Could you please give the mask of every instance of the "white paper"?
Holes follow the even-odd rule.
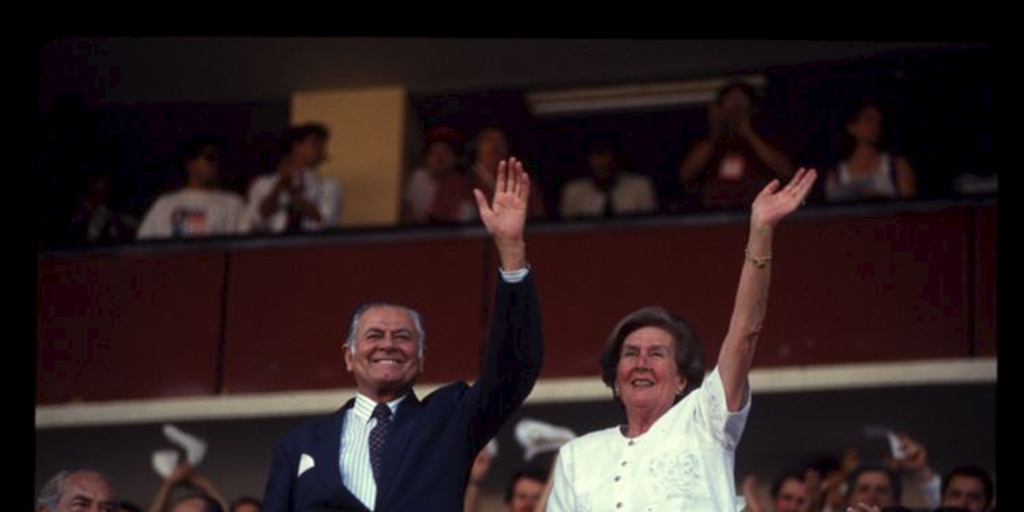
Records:
[[[903,451],[898,437],[894,431],[884,426],[876,424],[864,425],[862,429],[863,434],[870,439],[887,439],[889,444],[892,457],[896,459],[903,459],[906,455]]]
[[[166,479],[178,465],[179,461],[179,454],[177,450],[171,449],[165,449],[163,450],[157,450],[152,453],[152,465],[157,474]]]
[[[515,428],[515,437],[525,451],[524,458],[528,461],[538,454],[550,451],[555,451],[563,444],[576,437],[575,433],[567,428],[554,425],[530,418],[524,418],[518,422]]]
[[[207,443],[202,439],[181,430],[172,424],[165,424],[163,427],[163,433],[167,439],[184,450],[189,464],[196,468],[201,463],[205,455],[207,448]]]

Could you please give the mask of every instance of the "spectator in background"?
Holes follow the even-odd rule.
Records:
[[[734,209],[747,207],[768,182],[777,178],[784,182],[795,172],[790,158],[773,143],[767,142],[751,125],[758,101],[757,91],[750,85],[741,82],[727,85],[718,92],[717,101],[708,107],[709,132],[685,156],[680,167],[680,182],[690,201],[703,209]]]
[[[197,491],[185,496],[178,500],[169,512],[224,512],[223,504],[220,501],[201,491]]]
[[[505,491],[504,500],[508,512],[535,512],[544,492],[548,478],[548,472],[542,468],[530,466],[519,469],[510,479]]]
[[[887,507],[896,507],[900,505],[902,494],[902,484],[899,475],[894,471],[880,465],[865,464],[857,468],[847,477],[846,504],[847,510],[859,512],[876,512]]]
[[[469,176],[472,187],[480,189],[487,197],[493,195],[498,166],[500,162],[508,158],[510,150],[510,144],[508,135],[502,128],[495,126],[487,126],[480,130],[473,139],[470,149],[470,155],[471,163],[469,171]],[[545,215],[544,201],[536,179],[531,179],[531,188],[527,215],[532,219],[543,219]]]
[[[243,233],[247,227],[244,216],[244,202],[238,194],[219,189],[220,165],[226,152],[226,143],[219,136],[201,135],[189,139],[181,146],[180,159],[186,175],[186,186],[180,190],[160,195],[145,215],[137,234],[137,239],[172,238],[191,238],[218,235],[229,235]]]
[[[445,126],[433,126],[427,131],[422,164],[409,175],[403,193],[403,223],[408,225],[423,224],[456,224],[476,220],[476,206],[470,182],[459,162],[463,144],[463,135],[455,129]]]
[[[993,497],[993,488],[991,479],[985,470],[975,465],[956,467],[943,478],[930,467],[926,447],[919,441],[902,432],[896,433],[900,457],[886,460],[887,466],[901,475],[907,482],[916,486],[926,507],[930,510],[936,508],[962,508],[972,512],[985,512],[991,504]]]
[[[282,138],[282,154],[276,172],[255,178],[249,189],[247,205],[247,214],[252,224],[253,231],[276,233],[289,232],[316,231],[337,226],[340,220],[342,205],[342,187],[336,179],[318,174],[316,170],[326,159],[326,143],[329,137],[329,131],[324,125],[317,123],[308,123],[288,128]]]
[[[36,506],[36,512],[68,512],[93,511],[114,512],[118,504],[115,485],[105,475],[95,470],[85,469],[68,471],[60,471],[43,486],[37,499]]]
[[[508,481],[504,496],[504,502],[509,512],[532,512],[543,509],[537,507],[545,493],[548,479],[548,471],[536,464],[519,468]],[[486,477],[491,467],[493,456],[486,447],[478,453],[471,469],[465,497],[464,512],[481,512],[482,506],[480,498],[482,482]]]
[[[826,174],[825,189],[827,199],[832,202],[883,199],[914,198],[917,193],[916,181],[913,169],[907,159],[884,148],[881,109],[869,98],[861,101],[854,113],[847,118],[844,124],[844,147],[839,164]]]
[[[482,483],[486,478],[492,466],[494,456],[490,450],[491,444],[496,442],[492,439],[484,448],[479,451],[472,464],[465,492],[463,512],[482,512],[481,496],[482,490]]]
[[[590,141],[587,156],[589,175],[572,180],[563,186],[559,210],[562,219],[584,217],[605,217],[651,213],[657,211],[657,195],[653,182],[649,177],[619,169],[617,143],[612,137],[597,137]]]
[[[992,479],[984,469],[976,465],[957,466],[943,477],[941,488],[941,507],[960,508],[970,512],[987,512],[993,503],[994,497],[994,487]]]
[[[130,216],[114,211],[110,208],[110,176],[103,173],[89,173],[86,178],[85,191],[79,199],[70,223],[67,241],[76,244],[110,244],[132,241],[139,226],[138,221]]]
[[[133,502],[126,500],[121,500],[118,504],[118,512],[143,512],[142,507],[138,505]]]
[[[199,472],[184,459],[162,482],[149,507],[148,512],[223,512],[226,503],[220,492],[206,476]],[[168,508],[172,495],[178,489],[187,489],[189,493],[175,501],[173,507]]]
[[[262,512],[262,501],[254,497],[248,496],[243,496],[236,499],[231,505],[228,512]]]
[[[811,504],[806,477],[807,473],[799,471],[787,471],[776,477],[771,484],[769,492],[772,505],[771,512],[809,512]],[[746,500],[748,512],[765,512],[757,498],[755,490],[756,477],[750,475],[743,481],[743,489]]]
[[[813,512],[822,511],[826,512],[841,511],[845,509],[844,505],[846,501],[845,490],[845,482],[849,474],[860,465],[860,459],[858,451],[852,447],[843,452],[841,459],[831,456],[821,457],[810,464],[805,477],[810,501],[809,510]]]

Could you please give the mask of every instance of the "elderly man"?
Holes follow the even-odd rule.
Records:
[[[116,489],[109,479],[98,471],[86,469],[69,471],[60,471],[45,484],[38,497],[36,508],[37,512],[114,512],[117,508]]]
[[[264,497],[264,512],[299,512],[337,510],[364,511],[457,511],[463,508],[464,493],[474,457],[530,393],[541,369],[542,353],[540,312],[530,270],[527,265],[523,234],[530,188],[529,178],[515,158],[501,163],[490,205],[481,190],[474,191],[481,218],[497,247],[501,267],[484,366],[474,385],[458,382],[445,386],[420,400],[412,389],[424,367],[424,333],[418,312],[397,304],[375,303],[361,307],[354,313],[343,352],[346,369],[354,375],[358,394],[335,413],[309,421],[283,437],[274,450]]]

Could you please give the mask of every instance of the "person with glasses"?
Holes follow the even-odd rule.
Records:
[[[198,135],[187,140],[180,148],[180,162],[186,176],[185,186],[175,191],[161,194],[146,212],[136,236],[138,240],[149,239],[190,238],[239,234],[247,230],[244,202],[240,195],[220,188],[220,165],[226,152],[226,143],[221,137],[210,135]]]

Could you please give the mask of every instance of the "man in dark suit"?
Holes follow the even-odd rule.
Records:
[[[420,400],[411,390],[423,367],[424,336],[418,313],[400,305],[376,303],[360,307],[353,316],[344,352],[346,367],[355,377],[358,395],[335,413],[304,423],[281,439],[274,450],[264,497],[263,512],[356,511],[461,512],[468,475],[474,457],[529,394],[541,370],[542,354],[540,311],[531,273],[527,266],[523,234],[531,183],[520,162],[513,158],[501,163],[491,204],[479,190],[474,191],[481,219],[497,246],[501,266],[484,367],[472,387],[461,381],[441,388]]]

